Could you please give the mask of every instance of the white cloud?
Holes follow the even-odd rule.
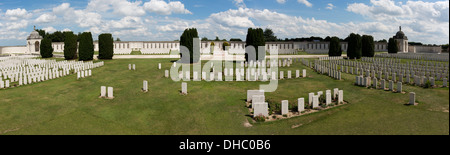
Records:
[[[43,14],[36,19],[35,22],[40,23],[49,23],[55,21],[57,17],[53,14],[47,13],[45,13]]]
[[[237,6],[235,7],[242,8],[246,8],[246,6],[244,2],[244,0],[233,0],[233,3]]]
[[[63,32],[68,32],[73,30],[66,28],[61,31]]]
[[[312,4],[307,0],[297,0],[299,4],[300,3],[301,3],[307,6],[308,7],[312,7]]]
[[[278,4],[279,2],[279,4],[283,4],[287,1],[285,0],[276,0]]]
[[[45,30],[46,33],[52,33],[58,30],[54,29],[56,28],[49,26],[51,27],[46,27],[42,29]]]
[[[333,10],[336,6],[335,7],[332,3],[328,3],[326,9]]]
[[[142,5],[141,7],[142,1],[128,2],[130,1],[124,0],[91,0],[86,8],[86,11],[99,12],[105,12],[112,11],[113,14],[124,16],[141,16],[145,15],[145,11],[143,7]]]
[[[192,14],[189,10],[185,9],[184,4],[179,1],[172,1],[168,3],[163,0],[151,0],[148,2],[144,3],[144,9],[150,12],[159,14],[164,15],[171,15],[172,13],[179,14]]]
[[[18,20],[30,18],[33,15],[30,13],[28,13],[26,9],[16,8],[18,9],[10,9],[6,10],[5,15],[4,13],[5,17],[9,20]]]
[[[444,41],[448,42],[449,32],[448,28],[449,26],[449,5],[448,1],[429,2],[417,1],[408,1],[405,3],[396,3],[391,0],[371,0],[370,4],[358,3],[348,4],[347,11],[359,14],[375,22],[378,26],[372,28],[380,26],[385,26],[389,28],[392,35],[389,36],[385,35],[386,38],[391,37],[398,30],[398,26],[402,26],[405,33],[408,37],[409,40],[414,41],[428,43],[437,43],[435,42],[443,43]],[[447,38],[444,40],[441,38]]]

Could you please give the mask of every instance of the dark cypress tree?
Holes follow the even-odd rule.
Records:
[[[347,55],[350,59],[355,59],[353,58],[360,59],[362,55],[361,50],[361,45],[362,47],[361,40],[361,36],[358,34],[351,33],[348,38],[348,42]]]
[[[45,37],[41,40],[40,51],[40,53],[43,59],[44,58],[49,58],[53,57],[53,52],[54,50],[51,45],[52,43],[51,39],[47,36]]]
[[[330,41],[329,50],[328,54],[330,55],[328,56],[340,56],[342,55],[342,51],[340,43],[340,39],[337,37],[333,37],[329,39]]]
[[[74,32],[64,32],[64,56],[66,60],[70,60],[78,58],[77,57],[77,37],[72,33]]]
[[[193,47],[194,47],[193,43],[193,39],[196,38],[198,38],[198,33],[196,29],[194,28],[188,28],[190,29],[186,29],[180,37],[180,46],[185,46],[189,51],[189,60],[187,60],[187,58],[183,56],[181,50],[180,53],[181,61],[184,63],[195,63],[199,61],[200,54],[199,51],[194,51]],[[197,57],[194,57],[194,52],[196,53],[195,56]]]
[[[261,55],[258,50],[258,46],[265,46],[264,31],[260,28],[255,29],[251,28],[249,28],[247,34],[246,43],[245,47],[252,46],[255,48],[256,53],[250,53],[250,52],[246,50],[245,53],[245,57],[246,61],[250,61],[251,60],[256,61],[260,61],[265,59],[265,51],[263,51],[262,50]],[[251,58],[253,59],[250,59]]]
[[[375,52],[374,49],[374,40],[372,36],[368,35],[363,35],[361,40],[362,42],[362,56],[367,57],[374,57]]]
[[[90,32],[84,32],[78,37],[80,38],[79,47],[79,60],[82,61],[86,61],[93,60],[94,50],[93,40],[92,35]]]
[[[388,45],[388,53],[396,53],[398,52],[398,48],[397,41],[394,39],[393,38],[389,38]]]
[[[105,34],[100,34],[98,38],[99,46],[99,54],[98,58],[101,59],[112,59],[113,57],[114,51],[113,46],[113,39],[112,35],[108,33],[103,33]]]

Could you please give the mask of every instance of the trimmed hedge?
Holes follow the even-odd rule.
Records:
[[[395,39],[391,38],[389,38],[388,45],[388,53],[398,53],[398,48],[397,41]]]
[[[245,58],[247,62],[251,60],[256,61],[260,61],[265,59],[266,52],[264,51],[263,50],[260,54],[262,55],[259,55],[258,46],[265,46],[265,42],[264,33],[262,29],[260,28],[252,29],[254,28],[249,28],[247,34],[246,39],[246,43],[245,47],[252,46],[254,46],[256,53],[250,53],[250,51],[245,50]]]
[[[91,32],[84,32],[78,37],[80,38],[79,47],[79,60],[82,61],[86,61],[93,60],[94,50],[93,40]]]
[[[340,56],[342,55],[342,51],[340,43],[340,39],[337,37],[333,37],[330,39],[330,43],[328,55],[331,56]]]
[[[368,35],[363,35],[361,41],[362,39],[362,56],[367,57],[374,57],[375,52],[374,50],[375,46],[374,45],[374,40],[372,36]]]
[[[184,52],[180,51],[180,57],[182,62],[185,63],[197,63],[200,59],[200,51],[194,51],[193,49],[194,45],[193,44],[193,40],[194,38],[198,38],[198,33],[196,28],[188,28],[190,29],[186,29],[180,37],[180,46],[182,46],[186,47],[189,51],[189,59],[188,61],[186,57],[183,57],[182,53]],[[194,52],[196,52],[195,56],[197,56],[194,59]],[[180,50],[182,50],[181,48]]]
[[[108,33],[103,33],[105,34],[101,34],[98,36],[99,46],[99,54],[98,58],[101,59],[112,59],[113,57],[114,51],[113,46],[113,39],[112,35]]]
[[[64,32],[64,56],[66,60],[70,60],[78,58],[77,57],[77,36],[72,33],[74,32]]]
[[[362,49],[361,36],[358,34],[351,33],[348,38],[348,42],[347,57],[351,58],[349,59],[355,59],[353,58],[360,59],[362,55]]]
[[[44,58],[49,58],[53,57],[53,52],[54,50],[51,45],[52,43],[51,39],[47,37],[43,37],[45,38],[41,40],[40,51],[41,57]]]

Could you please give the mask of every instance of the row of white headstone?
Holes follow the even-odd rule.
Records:
[[[254,117],[262,116],[267,117],[269,116],[268,105],[268,104],[265,100],[264,90],[248,90],[247,93],[247,102],[251,103],[251,107],[253,108]],[[327,106],[331,104],[333,99],[337,100],[338,105],[339,104],[343,103],[343,90],[339,90],[338,88],[335,88],[333,93],[332,95],[331,90],[326,90],[326,103],[325,103]],[[308,106],[309,107],[314,108],[312,109],[319,107],[319,98],[323,95],[323,91],[319,91],[316,96],[314,93],[309,93]],[[281,103],[281,114],[284,115],[288,114],[289,110],[288,111],[289,101],[287,100],[282,100]],[[305,111],[305,99],[303,98],[298,98],[298,109],[297,109],[299,113]]]
[[[355,79],[355,85],[367,87],[373,87],[371,88],[386,90],[386,81],[385,79],[381,79],[380,81],[380,85],[378,87],[378,79],[375,77],[373,78],[361,76],[356,76]],[[394,81],[390,80],[388,81],[389,85],[388,90],[391,91],[399,93],[402,93],[402,82],[397,82],[397,87],[398,88],[394,89]]]
[[[12,57],[10,58],[3,59],[0,63],[5,66],[0,66],[1,71],[0,74],[0,88],[9,88],[14,82],[18,82],[16,86],[26,85],[33,83],[40,82],[69,75],[71,70],[78,72],[78,73],[83,70],[86,74],[86,76],[90,75],[87,69],[99,67],[104,65],[104,62],[99,62],[95,63],[91,62],[66,61],[66,60],[57,62],[53,60],[32,59],[28,57]],[[2,80],[5,79],[5,81]]]
[[[84,78],[90,76],[92,76],[92,70],[90,69],[88,70],[86,70],[77,72],[77,79]]]
[[[285,75],[284,71],[280,71],[278,75],[276,71],[271,71],[269,67],[268,72],[257,70],[259,72],[256,72],[254,68],[250,69],[249,69],[245,72],[244,68],[243,68],[236,70],[236,74],[234,75],[233,74],[233,70],[232,68],[230,69],[225,69],[225,74],[222,74],[222,72],[202,72],[201,75],[201,79],[199,76],[198,72],[194,71],[193,74],[192,80],[195,81],[199,81],[203,80],[210,81],[223,81],[223,77],[225,77],[225,81],[234,81],[234,77],[236,78],[236,81],[246,81],[244,80],[251,81],[264,81],[280,79],[285,79],[284,75]],[[186,81],[190,81],[191,79],[191,73],[190,71],[186,71],[184,75],[182,71],[178,71],[178,77],[176,78]],[[303,68],[301,76],[300,74],[300,70],[296,70],[295,78],[301,78],[301,77],[305,78],[306,76],[306,69],[304,69]],[[287,74],[287,79],[292,79],[292,71],[288,69]],[[165,70],[165,77],[169,79],[169,70]]]

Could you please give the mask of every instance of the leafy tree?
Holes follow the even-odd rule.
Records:
[[[39,34],[41,36],[44,38],[46,35],[46,34],[45,30],[40,29],[36,29],[36,30]],[[47,32],[47,34],[48,34],[48,33]]]
[[[249,60],[257,61],[264,60],[265,58],[265,51],[261,51],[261,55],[259,55],[258,46],[265,46],[265,42],[264,33],[262,29],[260,28],[252,29],[254,28],[249,28],[247,34],[245,47],[252,46],[254,46],[256,53],[250,53],[250,51],[245,50],[245,57],[246,61],[251,61]],[[252,58],[254,57],[255,59]],[[251,58],[253,59],[250,59]]]
[[[78,37],[80,38],[79,47],[79,59],[80,61],[84,61],[93,60],[94,50],[93,40],[92,35],[90,32],[84,32]]]
[[[191,60],[186,60],[186,58],[183,58],[182,52],[180,52],[180,54],[182,62],[187,63],[185,62],[189,61],[189,63],[195,63],[199,61],[200,54],[199,51],[195,51],[193,49],[193,40],[194,38],[198,38],[198,33],[196,28],[188,28],[190,29],[186,29],[180,37],[180,46],[186,46],[189,51],[189,55],[190,55],[189,59]],[[196,57],[194,59],[194,52]]]
[[[388,53],[396,53],[398,52],[398,48],[397,41],[394,39],[393,38],[389,38],[388,45]]]
[[[278,41],[277,40],[277,38],[272,30],[273,29],[266,28],[264,31],[264,37],[265,41],[272,42]]]
[[[226,50],[226,46],[230,46],[231,45],[227,42],[223,42],[222,47],[223,50]]]
[[[214,41],[220,41],[219,37],[217,35]]]
[[[362,45],[361,40],[361,36],[358,34],[351,33],[346,39],[348,39],[347,57],[351,58],[349,59],[355,59],[353,58],[360,59],[362,55],[361,49]]]
[[[99,44],[99,54],[98,58],[101,59],[112,59],[113,57],[114,51],[113,46],[113,40],[114,40],[111,34],[109,33],[103,33],[105,34],[101,34],[98,36]]]
[[[324,39],[324,41],[329,42],[331,41],[331,38],[332,37],[328,36]]]
[[[204,37],[200,40],[203,41],[208,41],[208,38],[206,37]]]
[[[65,35],[64,42],[64,56],[66,60],[70,60],[78,58],[77,57],[77,37],[73,34],[74,33],[70,31],[68,32],[64,32],[64,37]]]
[[[369,35],[363,35],[361,40],[362,44],[362,56],[367,57],[374,57],[375,52],[374,50],[375,46],[373,37]]]
[[[51,44],[52,44],[51,38],[50,40],[48,37],[44,37],[41,41],[40,49],[40,53],[43,59],[44,58],[49,58],[53,57],[53,53],[54,49],[53,49]]]
[[[116,38],[116,41],[121,41],[121,39],[120,38]]]
[[[330,37],[329,53],[328,51],[329,56],[340,56],[342,55],[342,51],[340,43],[340,39],[337,37],[332,37],[331,39]]]

